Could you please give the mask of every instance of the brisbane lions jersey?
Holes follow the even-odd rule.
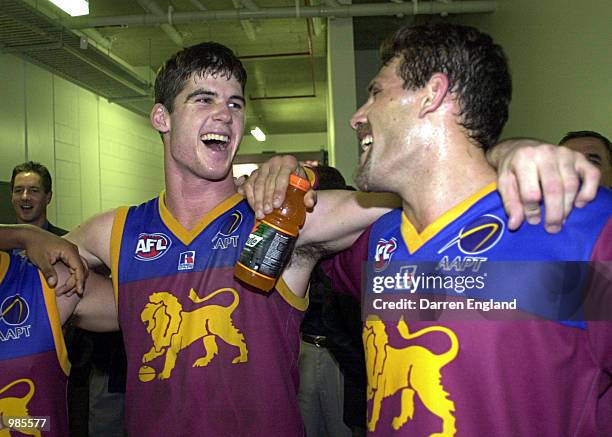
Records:
[[[364,322],[363,336],[368,377],[368,431],[372,436],[509,436],[591,436],[612,435],[612,429],[603,430],[597,422],[597,410],[607,408],[600,403],[611,401],[610,393],[604,393],[612,382],[612,323],[604,321],[536,319],[493,320],[482,311],[464,312],[462,317],[452,317],[456,307],[418,308],[427,318],[411,318],[409,309],[399,305],[382,311],[383,303],[394,300],[394,290],[377,290],[372,278],[388,276],[387,285],[396,285],[393,266],[401,265],[416,280],[421,266],[431,264],[452,278],[503,261],[502,265],[540,265],[544,262],[599,261],[608,268],[607,291],[609,296],[612,253],[612,193],[601,189],[597,199],[583,209],[574,209],[559,234],[547,234],[542,226],[523,225],[517,232],[508,231],[501,199],[493,183],[449,210],[419,233],[399,208],[383,216],[364,233],[351,249],[339,254],[324,266],[336,290],[349,292],[362,299]],[[531,274],[520,267],[505,274],[505,287],[525,283],[524,276]],[[519,309],[524,298],[533,301],[516,286]],[[467,318],[468,313],[475,313],[479,317]],[[384,288],[385,280],[377,282]]]
[[[13,425],[7,435],[40,435],[40,429],[47,431],[43,435],[62,437],[69,435],[66,399],[68,374],[70,369],[54,292],[48,288],[45,280],[36,267],[29,263],[27,258],[0,252],[0,417],[6,427]],[[2,431],[2,423],[0,423],[0,434],[4,435]],[[13,420],[20,419],[20,424]]]
[[[297,298],[281,280],[273,293],[263,294],[237,281],[233,275],[234,266],[254,224],[254,213],[240,195],[235,195],[220,204],[189,231],[184,229],[172,216],[165,206],[163,192],[160,197],[136,207],[118,209],[114,223],[111,250],[112,269],[118,304],[120,325],[123,333],[128,360],[126,400],[126,418],[129,435],[159,436],[302,436],[304,431],[297,401],[298,376],[299,328],[308,300]]]

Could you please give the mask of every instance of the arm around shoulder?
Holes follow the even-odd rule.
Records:
[[[370,193],[342,190],[326,190],[318,192],[318,201],[313,211],[308,214],[298,242],[298,246],[309,245],[324,245],[328,253],[333,253],[350,247],[364,230],[380,217],[393,209],[401,206],[401,201],[398,196],[388,193]]]

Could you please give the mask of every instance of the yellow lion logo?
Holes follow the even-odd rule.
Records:
[[[0,437],[11,437],[11,429],[4,419],[7,417],[17,418],[21,419],[29,417],[28,405],[35,392],[35,387],[32,381],[29,379],[22,378],[14,381],[8,384],[0,390],[0,395],[19,383],[26,383],[29,387],[28,393],[23,398],[11,397],[0,398]],[[35,428],[11,428],[23,434],[39,437],[41,436],[40,430]]]
[[[184,311],[177,298],[169,292],[159,292],[153,293],[141,314],[141,319],[146,325],[147,332],[152,335],[153,347],[141,358],[144,364],[162,355],[166,355],[163,371],[157,377],[162,380],[170,377],[175,365],[178,353],[201,338],[206,354],[194,362],[193,367],[206,367],[218,353],[217,338],[221,338],[225,342],[238,348],[241,353],[232,360],[234,364],[248,361],[248,351],[243,335],[233,324],[231,316],[239,302],[239,296],[233,288],[222,288],[201,299],[194,290],[190,289],[189,298],[195,303],[200,303],[208,301],[218,294],[226,292],[232,294],[234,299],[230,305],[226,307],[219,305],[205,305],[190,312]]]
[[[423,404],[429,411],[443,420],[443,432],[433,434],[429,437],[452,437],[456,433],[454,412],[456,404],[447,398],[448,394],[440,383],[442,368],[456,357],[459,347],[457,336],[450,329],[440,326],[432,326],[410,334],[407,323],[401,318],[397,326],[400,335],[407,340],[414,339],[431,332],[441,332],[447,335],[451,342],[448,352],[438,355],[421,346],[409,346],[400,350],[389,345],[384,323],[376,318],[370,318],[366,321],[363,333],[363,341],[366,352],[366,366],[368,374],[367,398],[373,402],[368,425],[369,431],[373,432],[379,419],[382,400],[401,391],[401,414],[393,418],[392,425],[395,430],[400,429],[414,415],[414,395],[417,394]]]

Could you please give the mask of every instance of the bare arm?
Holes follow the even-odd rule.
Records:
[[[88,273],[87,266],[83,262],[79,254],[77,247],[69,242],[38,227],[29,225],[0,225],[0,250],[25,249],[28,257],[41,271],[50,287],[56,287],[59,283],[56,293],[60,294],[68,292],[70,295],[75,288],[78,294],[82,294]],[[59,281],[53,265],[59,265],[59,260],[68,266],[69,275],[65,276],[65,281]]]
[[[104,266],[110,268],[110,247],[112,228],[116,210],[111,210],[92,217],[67,234],[65,238],[69,240],[78,246],[81,256],[83,256],[92,268]]]
[[[70,296],[66,295],[57,296],[56,300],[61,322],[63,324],[69,320],[78,327],[88,330],[98,332],[104,332],[119,330],[117,310],[111,279],[92,272],[89,277],[82,297],[75,295]],[[67,269],[63,264],[59,263],[57,268],[60,281],[69,274]]]
[[[326,249],[325,254],[336,252],[348,248],[366,228],[383,215],[393,209],[401,206],[401,201],[399,197],[390,193],[370,193],[342,190],[326,190],[317,192],[318,199],[316,208],[307,217],[296,247],[312,245],[323,245]]]
[[[580,208],[595,197],[599,180],[599,171],[582,154],[560,147],[529,139],[506,140],[490,150],[488,156],[489,162],[498,169],[498,187],[509,217],[509,228],[516,229],[526,217],[529,223],[538,224],[540,219],[540,203],[543,199],[546,208],[546,229],[550,232],[557,232],[574,205]],[[303,177],[305,173],[293,156],[278,156],[272,158],[260,167],[239,189],[247,198],[259,219],[283,202],[290,174],[294,173]],[[341,231],[335,238],[342,239],[354,231],[337,225],[349,223],[364,227],[371,223],[370,213],[381,215],[385,210],[369,209],[368,205],[376,201],[365,201],[366,208],[355,209],[361,202],[350,202],[350,194],[346,194],[346,209],[340,200],[340,208],[331,199],[329,207],[322,207],[323,214],[334,213],[331,220],[313,219],[319,213],[319,205],[308,219],[318,225],[313,232],[321,234],[320,241],[327,242],[332,241],[334,231]],[[305,205],[311,209],[317,201],[317,195],[311,191],[305,197]],[[377,204],[396,208],[398,204],[384,199]],[[304,241],[317,242],[317,236],[311,237],[305,227]],[[382,196],[373,193],[369,196]]]

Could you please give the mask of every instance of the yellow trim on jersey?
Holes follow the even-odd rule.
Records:
[[[275,288],[287,303],[293,307],[300,311],[305,311],[308,307],[309,303],[308,290],[303,298],[297,297],[286,283],[282,277],[276,282]]]
[[[478,201],[496,189],[497,187],[495,182],[489,184],[454,207],[447,211],[428,226],[419,234],[414,226],[409,220],[403,212],[402,214],[401,233],[404,241],[410,253],[413,254],[439,232],[463,214]]]
[[[307,178],[310,183],[311,187],[315,187],[317,180],[317,175],[313,169],[307,166],[303,166],[304,170],[307,176]]]
[[[121,245],[124,227],[129,208],[124,206],[124,207],[117,208],[112,228],[110,245],[111,275],[115,297],[115,301],[117,306],[119,301],[118,296],[118,271]]]
[[[58,361],[62,369],[66,375],[69,375],[71,366],[68,358],[68,354],[62,330],[62,325],[58,309],[54,290],[48,286],[46,280],[39,270],[39,276],[46,308],[53,336]]]
[[[10,264],[10,257],[8,253],[4,252],[0,252],[0,283],[2,283],[7,272]]]
[[[244,199],[240,194],[233,195],[220,203],[209,212],[202,217],[200,221],[191,230],[186,230],[172,215],[165,205],[165,191],[162,191],[159,196],[158,203],[159,212],[162,220],[168,228],[184,245],[188,245],[214,220]]]

